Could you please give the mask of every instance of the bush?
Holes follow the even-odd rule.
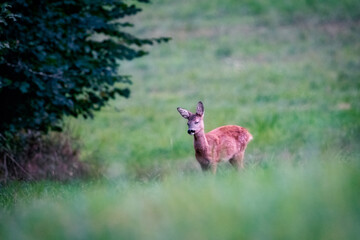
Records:
[[[117,95],[128,97],[130,92],[127,84],[131,83],[129,76],[119,76],[117,72],[120,60],[132,60],[148,53],[142,47],[158,42],[167,41],[169,38],[144,39],[138,38],[124,31],[123,29],[134,26],[125,20],[121,20],[142,10],[133,4],[121,1],[111,0],[103,1],[83,0],[77,1],[15,0],[0,4],[0,108],[2,112],[0,124],[0,133],[14,133],[22,129],[46,132],[50,129],[61,130],[61,121],[64,116],[75,116],[92,117],[93,112],[103,107],[108,100],[113,98]],[[142,0],[136,2],[148,2]]]
[[[84,163],[79,160],[79,153],[80,145],[78,140],[67,133],[59,133],[53,132],[45,135],[39,132],[32,131],[17,133],[12,139],[10,143],[8,139],[1,139],[0,144],[0,182],[4,182],[10,180],[39,180],[46,179],[63,181],[75,178],[79,178],[99,176],[102,171],[102,167],[97,164],[88,162]]]

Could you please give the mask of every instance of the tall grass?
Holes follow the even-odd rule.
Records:
[[[133,19],[138,27],[135,31],[144,36],[169,36],[174,39],[168,44],[151,49],[150,56],[121,65],[119,72],[133,75],[132,94],[130,100],[118,99],[97,114],[93,120],[68,120],[83,141],[82,159],[95,158],[109,166],[104,179],[91,182],[75,182],[64,184],[44,182],[32,183],[15,183],[0,187],[0,239],[355,239],[359,237],[360,207],[358,200],[360,193],[360,133],[360,52],[359,1],[230,1],[178,1],[162,0],[145,7],[144,13]],[[176,111],[177,106],[193,109],[199,99],[205,104],[205,131],[222,125],[235,124],[247,127],[254,137],[245,152],[246,170],[238,174],[226,164],[221,165],[216,176],[201,173],[193,154],[192,138],[186,134],[186,124]]]
[[[5,239],[217,239],[355,239],[359,236],[360,210],[358,202],[360,177],[359,168],[351,164],[346,164],[336,161],[316,161],[295,166],[291,164],[272,164],[265,168],[252,168],[241,174],[226,170],[216,176],[206,175],[174,175],[161,182],[144,183],[117,181],[98,183],[75,183],[64,185],[42,183],[7,186],[3,191],[2,202],[7,198],[12,200],[5,204],[12,207],[9,211],[1,210],[0,219],[0,236]]]

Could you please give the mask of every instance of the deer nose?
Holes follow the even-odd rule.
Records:
[[[195,133],[195,130],[190,130],[189,128],[188,133],[189,134],[191,135]]]

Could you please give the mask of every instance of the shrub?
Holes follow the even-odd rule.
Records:
[[[143,46],[168,40],[168,38],[144,39],[133,36],[123,30],[134,25],[123,19],[142,10],[138,7],[126,1],[109,0],[105,1],[83,0],[56,1],[38,0],[16,0],[0,4],[0,108],[2,112],[0,124],[0,133],[14,133],[22,129],[46,132],[50,129],[61,130],[63,116],[75,116],[92,117],[93,112],[103,107],[108,100],[118,95],[128,98],[130,91],[127,84],[131,83],[129,76],[118,75],[119,60],[131,60],[147,54]],[[136,2],[149,2],[145,0],[139,0]]]
[[[84,163],[79,160],[79,153],[80,145],[78,139],[72,137],[67,133],[62,133],[52,132],[47,134],[43,134],[39,132],[31,131],[17,133],[12,139],[10,143],[8,139],[0,139],[0,182],[4,182],[10,180],[39,180],[46,179],[63,181],[75,178],[93,177],[101,175],[102,167],[97,164],[88,162]]]

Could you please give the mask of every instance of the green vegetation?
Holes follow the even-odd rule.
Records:
[[[105,179],[91,182],[55,183],[51,182],[15,183],[0,187],[0,239],[228,239],[357,239],[360,235],[360,206],[358,202],[360,194],[360,40],[360,1],[240,1],[175,1],[165,0],[153,2],[146,11],[132,20],[138,25],[133,34],[153,37],[168,36],[173,38],[172,42],[153,49],[151,56],[120,65],[119,72],[133,75],[132,95],[129,100],[114,100],[91,120],[68,120],[72,132],[83,140],[82,160],[94,158],[108,165]],[[239,174],[226,164],[222,164],[216,176],[201,173],[193,155],[192,138],[186,134],[186,124],[175,109],[179,106],[194,109],[198,100],[203,100],[205,107],[205,129],[209,130],[224,124],[237,124],[248,128],[254,137],[245,154],[246,170]]]
[[[122,65],[122,69],[134,75],[133,96],[127,101],[116,101],[97,115],[94,121],[75,121],[74,128],[79,130],[85,145],[84,160],[91,154],[110,164],[116,164],[112,171],[119,170],[118,175],[137,175],[153,177],[161,172],[186,168],[194,162],[192,140],[186,133],[186,124],[176,111],[177,106],[194,109],[198,100],[203,100],[205,107],[205,127],[207,131],[222,125],[237,124],[248,128],[254,137],[247,150],[246,160],[257,164],[267,158],[275,158],[281,162],[289,160],[303,161],[341,154],[357,160],[360,128],[359,75],[360,32],[357,15],[359,10],[354,6],[351,11],[337,11],[347,6],[348,2],[325,3],[315,1],[316,9],[301,2],[292,1],[294,16],[285,14],[281,0],[269,9],[263,1],[250,1],[264,7],[263,13],[253,14],[234,10],[250,8],[248,1],[244,5],[229,1],[198,1],[196,6],[189,1],[172,1],[160,3],[136,19],[142,27],[135,34],[171,36],[174,41],[152,50],[152,55],[132,63]],[[335,15],[317,13],[316,8],[320,8],[327,13],[333,10]]]
[[[167,38],[148,39],[144,38],[138,38],[128,33],[126,29],[133,26],[130,22],[124,21],[123,18],[131,16],[142,10],[133,3],[109,0],[105,3],[101,1],[84,0],[78,1],[50,1],[14,0],[0,4],[0,107],[4,113],[0,122],[0,135],[17,133],[22,130],[36,130],[45,132],[49,129],[61,130],[62,120],[65,116],[78,116],[91,117],[93,112],[100,109],[110,99],[114,99],[116,95],[128,97],[130,90],[124,86],[130,83],[129,77],[117,74],[118,62],[122,60],[131,60],[145,55],[144,46],[168,40]],[[122,85],[113,86],[117,83],[122,83]],[[145,0],[139,0],[139,2],[148,2]]]
[[[342,163],[325,161],[314,164],[294,166],[284,164],[263,168],[252,168],[240,175],[232,171],[224,171],[216,176],[189,175],[185,176],[172,176],[160,182],[143,183],[120,181],[108,181],[101,183],[84,183],[60,184],[53,183],[19,184],[8,185],[1,192],[0,203],[8,208],[0,211],[0,230],[2,239],[355,239],[359,236],[360,210],[358,202],[360,177],[358,169]]]

